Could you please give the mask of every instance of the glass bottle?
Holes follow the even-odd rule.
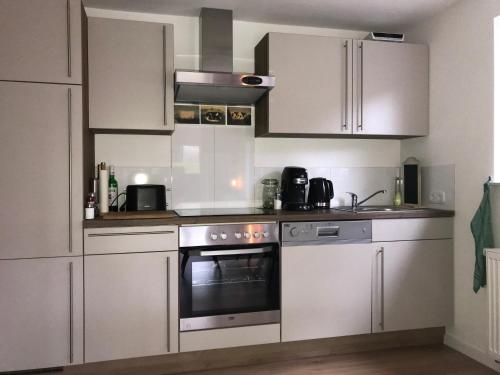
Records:
[[[109,174],[108,193],[109,201],[109,211],[112,212],[118,212],[118,198],[117,200],[118,192],[118,183],[115,177],[115,175],[114,166],[110,166],[109,169],[110,173]]]
[[[400,206],[402,203],[402,179],[401,177],[397,177],[396,176],[395,181],[394,199],[393,202],[394,206]]]
[[[275,199],[278,192],[278,180],[276,179],[265,179],[261,181],[264,186],[263,189],[263,197],[262,195],[263,207],[265,209],[273,209],[274,207],[274,199]]]

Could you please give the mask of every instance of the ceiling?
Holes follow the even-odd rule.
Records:
[[[371,31],[403,31],[457,1],[458,0],[84,0],[85,5],[89,7],[130,11],[190,16],[198,16],[201,7],[207,7],[227,9],[234,9],[234,19],[259,22],[332,28],[353,29]]]

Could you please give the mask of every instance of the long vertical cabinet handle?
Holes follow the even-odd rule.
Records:
[[[358,49],[358,76],[357,78],[358,82],[357,105],[357,131],[363,131],[363,42],[359,40]]]
[[[70,352],[69,355],[69,363],[73,363],[74,358],[73,339],[73,284],[73,262],[69,262],[69,302],[70,314],[69,325],[70,323],[69,330],[69,340],[70,338],[69,347]]]
[[[377,256],[380,256],[380,272],[379,276],[380,284],[380,313],[379,326],[380,330],[384,330],[385,321],[384,312],[384,247],[381,247],[377,252]]]
[[[163,25],[162,32],[163,48],[163,52],[162,56],[163,60],[163,112],[164,122],[163,120],[165,127],[167,124],[167,107],[166,103],[167,97],[166,86],[167,84],[166,79],[167,81],[166,54],[167,49],[166,42],[166,25]]]
[[[67,66],[68,72],[67,70],[68,77],[72,77],[72,68],[71,53],[72,49],[71,40],[71,6],[70,1],[72,0],[67,0],[66,2],[67,24]]]
[[[348,127],[348,74],[349,70],[348,65],[349,60],[348,57],[348,41],[346,40],[343,45],[344,50],[345,66],[345,73],[344,92],[343,118],[342,129],[347,131]]]
[[[68,117],[67,121],[68,125],[68,157],[69,159],[68,166],[69,184],[68,182],[69,194],[69,238],[69,253],[72,253],[72,192],[72,168],[73,170],[72,163],[72,89],[68,87],[67,91],[68,109]]]
[[[167,305],[166,303],[167,309],[167,352],[170,352],[170,339],[171,341],[170,332],[170,257],[166,257],[167,275],[167,291],[166,295],[167,299]]]

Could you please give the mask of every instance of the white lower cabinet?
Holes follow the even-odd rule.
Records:
[[[376,255],[373,303],[373,327],[375,332],[404,330],[445,326],[451,322],[453,310],[453,241],[449,239],[381,242],[375,244]]]
[[[178,251],[163,252],[116,254],[85,256],[85,362],[91,362],[165,354],[178,352]]]
[[[0,372],[64,366],[83,362],[83,292],[82,257],[51,258],[4,260],[0,260]]]
[[[371,304],[372,282],[372,267],[374,255],[374,244],[341,244],[339,245],[292,246],[282,248],[282,341],[292,341],[371,333]]]

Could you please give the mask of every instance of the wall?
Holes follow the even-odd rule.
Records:
[[[430,44],[430,136],[422,139],[406,140],[402,142],[402,158],[413,155],[422,160],[425,165],[455,164],[455,186],[456,200],[454,265],[455,279],[455,322],[447,331],[446,343],[491,366],[495,365],[487,356],[487,297],[484,289],[475,295],[472,289],[474,258],[474,245],[469,224],[482,196],[482,184],[493,171],[493,18],[500,13],[500,2],[492,0],[471,1],[463,0],[409,32],[410,40]]]
[[[363,140],[323,139],[254,139],[255,167],[260,168],[281,168],[286,165],[294,164],[309,167],[326,167],[357,168],[378,167],[394,169],[399,164],[400,154],[400,140]],[[363,38],[367,32],[358,31],[292,26],[239,21],[235,20],[233,28],[234,71],[253,71],[253,48],[266,33],[271,31],[334,36],[353,38]],[[175,68],[180,69],[198,69],[198,18],[105,10],[86,8],[88,16],[172,23],[175,30]],[[108,136],[96,135],[96,161],[105,160],[121,167],[130,167],[131,160],[137,158],[143,165],[134,164],[134,168],[142,167],[143,172],[147,172],[150,163],[153,167],[158,163],[156,156],[164,153],[160,150],[152,151],[155,147],[173,149],[175,154],[176,148],[166,144],[171,141],[170,137],[164,137],[160,142],[152,142],[148,139],[133,141],[135,135]],[[123,149],[120,145],[121,141],[138,145],[122,154]],[[206,192],[207,197],[216,195],[217,185],[214,192]],[[360,190],[362,183],[350,188]],[[104,150],[115,150],[114,156]],[[130,176],[123,171],[126,179],[130,181]],[[259,197],[261,193],[257,190],[254,196]],[[257,171],[256,176],[262,174],[262,171]],[[163,160],[170,165],[171,160]],[[360,175],[359,169],[353,173]],[[373,170],[368,172],[377,175]],[[394,172],[390,172],[389,175],[394,176]],[[365,191],[358,191],[363,195]]]

